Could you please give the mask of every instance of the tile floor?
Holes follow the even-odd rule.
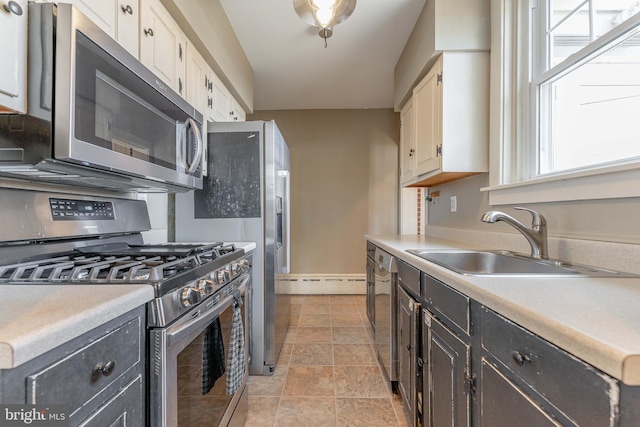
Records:
[[[282,349],[278,365],[273,376],[251,376],[248,381],[249,399],[249,411],[245,427],[265,426],[274,427],[297,426],[408,426],[400,400],[394,397],[382,373],[376,357],[366,318],[365,295],[314,295],[310,296],[293,296],[291,324]]]

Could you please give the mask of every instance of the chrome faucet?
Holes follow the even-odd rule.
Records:
[[[511,225],[524,235],[531,247],[531,257],[539,259],[548,259],[547,228],[546,219],[539,213],[531,209],[520,207],[514,207],[514,209],[527,211],[532,214],[532,222],[531,229],[516,219],[509,215],[499,211],[488,211],[480,217],[482,222],[490,223],[494,223],[498,221],[503,221]]]

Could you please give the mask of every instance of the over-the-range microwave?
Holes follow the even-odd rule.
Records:
[[[185,191],[202,188],[205,145],[202,138],[203,116],[76,8],[68,4],[30,3],[28,10],[28,42],[27,115],[0,115],[0,178],[14,178],[77,186],[102,188],[123,191]]]

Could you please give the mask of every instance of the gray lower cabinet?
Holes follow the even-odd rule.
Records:
[[[471,370],[471,347],[469,311],[469,299],[448,286],[423,273],[422,278],[422,298],[425,303],[422,328],[422,386],[421,393],[422,401],[420,419],[423,426],[435,427],[444,426],[462,427],[469,426],[471,422],[471,396],[474,386],[474,380]]]
[[[0,402],[6,404],[67,404],[70,426],[142,426],[146,423],[145,408],[145,365],[146,349],[145,310],[142,306],[13,369],[0,371]]]
[[[375,263],[374,259],[376,248],[376,246],[367,241],[366,273],[366,280],[367,284],[366,293],[366,312],[371,328],[375,328]]]
[[[398,275],[398,289],[397,294],[398,302],[397,306],[398,312],[397,322],[398,376],[398,390],[410,420],[410,426],[417,426],[418,390],[420,371],[418,364],[421,349],[420,342],[420,310],[421,306],[418,301],[420,290],[420,271],[399,259],[397,263]]]
[[[470,368],[471,346],[445,326],[428,311],[423,310],[423,352],[422,375],[423,381],[422,394],[423,398],[422,425],[435,427],[440,426],[470,426],[470,391],[473,384],[470,377]]]
[[[620,389],[617,381],[561,349],[487,308],[478,304],[475,313],[479,328],[479,367],[480,371],[479,386],[479,426],[512,426],[515,418],[523,421],[518,425],[556,425],[597,427],[618,425],[618,412]]]
[[[418,372],[418,361],[419,341],[418,336],[419,326],[420,304],[401,287],[398,291],[398,358],[399,362],[398,367],[398,387],[401,397],[410,416],[410,420],[417,420],[417,401],[417,383],[416,379]],[[410,425],[415,425],[413,421]]]

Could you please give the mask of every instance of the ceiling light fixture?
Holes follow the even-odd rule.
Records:
[[[356,4],[356,0],[293,0],[295,11],[302,20],[311,25],[319,28],[319,36],[325,40],[325,49],[327,46],[327,39],[332,36],[334,26],[346,20],[354,11]]]

